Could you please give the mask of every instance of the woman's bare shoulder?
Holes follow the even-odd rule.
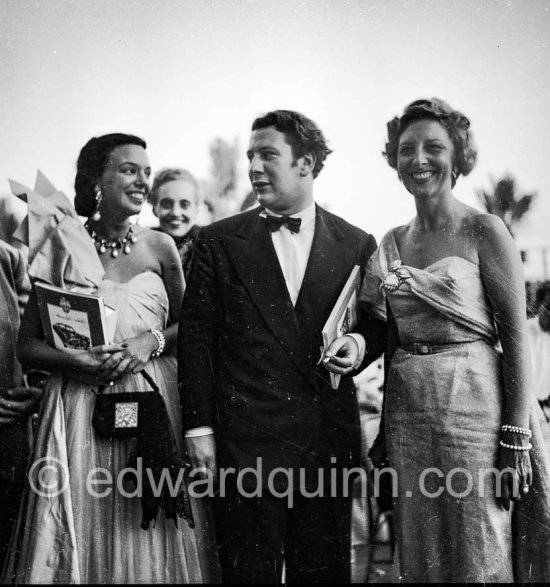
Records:
[[[510,237],[509,232],[504,223],[499,217],[493,214],[485,213],[468,206],[467,211],[463,219],[463,226],[465,233],[475,237],[484,239],[491,238],[495,238]]]
[[[148,227],[144,227],[138,226],[134,228],[134,234],[137,239],[143,240],[150,243],[168,243],[173,242],[173,239],[167,234],[159,230],[155,230]]]

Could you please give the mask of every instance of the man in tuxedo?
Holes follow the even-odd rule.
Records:
[[[187,451],[192,465],[218,476],[218,491],[214,506],[223,582],[281,582],[284,559],[287,582],[349,582],[351,502],[342,471],[360,465],[360,424],[354,384],[349,376],[342,377],[338,390],[332,389],[326,363],[320,360],[322,329],[355,264],[363,268],[376,247],[375,238],[314,204],[313,183],[330,152],[320,129],[307,117],[292,111],[277,110],[254,120],[248,151],[250,179],[261,207],[220,221],[201,230],[182,311],[178,347],[179,377]],[[381,354],[384,344],[384,326],[363,316],[357,335],[348,336],[338,352],[331,352],[335,370],[347,371],[368,363]]]

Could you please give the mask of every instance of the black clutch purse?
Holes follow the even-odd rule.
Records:
[[[142,528],[147,529],[151,521],[155,519],[160,508],[164,509],[166,517],[176,522],[177,516],[184,516],[190,527],[194,527],[194,522],[189,495],[187,491],[185,474],[183,480],[180,471],[185,469],[185,464],[178,451],[166,405],[155,382],[146,371],[142,370],[141,374],[152,387],[152,391],[131,391],[120,393],[104,393],[105,386],[99,388],[92,417],[92,425],[98,435],[107,438],[136,438],[135,447],[130,456],[128,467],[132,470],[137,469],[138,458],[142,463],[141,471],[142,491]],[[124,481],[137,482],[128,470],[124,477]],[[165,483],[165,473],[170,476],[171,482]],[[174,486],[178,488],[176,494],[172,494]]]
[[[150,391],[131,391],[119,393],[104,393],[105,387],[99,387],[92,417],[92,425],[98,435],[107,438],[119,438],[138,437],[145,422],[152,415],[157,414],[164,409],[164,401],[155,382],[146,371],[141,371],[141,373],[154,390]]]

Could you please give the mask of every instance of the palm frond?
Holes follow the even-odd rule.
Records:
[[[536,193],[522,195],[518,196],[516,192],[516,182],[514,176],[507,175],[497,181],[491,177],[493,188],[492,192],[481,190],[476,192],[477,197],[488,213],[497,215],[501,218],[512,235],[514,226],[521,221],[530,210],[533,202],[537,195]]]
[[[514,222],[518,222],[522,220],[526,213],[530,210],[532,203],[536,196],[536,192],[532,194],[527,194],[523,196],[517,201],[513,211],[513,218]]]

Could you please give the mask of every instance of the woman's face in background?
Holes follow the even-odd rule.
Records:
[[[157,192],[157,202],[153,209],[154,213],[158,218],[160,227],[162,231],[167,233],[174,238],[180,238],[186,235],[195,223],[199,212],[197,202],[197,187],[192,183],[183,179],[178,179],[167,182],[161,185]]]
[[[117,146],[110,154],[105,168],[98,182],[103,194],[103,200],[101,206],[102,215],[108,217],[109,211],[118,215],[122,212],[129,216],[139,214],[147,197],[149,190],[149,181],[151,174],[151,169],[146,151],[140,146],[132,144]]]
[[[454,157],[454,146],[446,128],[436,120],[430,119],[422,119],[410,123],[400,136],[397,155],[397,169],[401,180],[410,193],[419,198],[437,197],[451,192],[451,186]]]

